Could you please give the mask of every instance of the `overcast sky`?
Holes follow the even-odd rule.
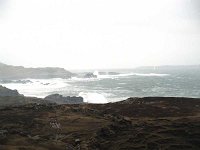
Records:
[[[56,66],[63,67],[67,69],[81,69],[104,68],[130,68],[147,65],[185,65],[200,64],[200,0],[0,0],[0,62],[15,65],[21,65],[29,67],[48,66]]]

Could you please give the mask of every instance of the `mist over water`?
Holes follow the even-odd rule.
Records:
[[[133,72],[133,70],[128,70],[124,71],[121,71],[121,73],[116,75],[97,75],[97,78],[81,78],[75,77],[68,79],[27,79],[31,81],[25,84],[19,83],[12,83],[2,84],[5,86],[12,89],[17,89],[18,91],[26,96],[44,97],[48,95],[57,93],[66,96],[82,96],[85,102],[94,103],[102,103],[113,102],[126,99],[126,98],[131,97],[159,96],[164,96],[187,97],[200,97],[200,78],[199,80],[200,71],[175,71],[166,71],[152,72],[152,70],[148,71]]]

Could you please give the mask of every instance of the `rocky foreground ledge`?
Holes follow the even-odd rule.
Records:
[[[130,98],[121,102],[97,105],[93,104],[55,105],[57,104],[29,104],[21,106],[9,107],[0,109],[0,149],[4,150],[86,150],[140,150],[148,149],[151,150],[189,150],[200,150],[200,99],[184,98],[177,98],[169,97],[165,98],[161,97],[147,97],[145,98]]]

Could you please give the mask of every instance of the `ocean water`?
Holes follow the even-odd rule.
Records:
[[[23,79],[25,80],[29,80],[32,82],[24,83],[11,83],[1,84],[11,89],[17,89],[20,93],[26,95],[24,96],[44,97],[48,95],[57,93],[66,96],[80,96],[84,97],[85,102],[95,103],[99,103],[114,102],[126,99],[129,97],[134,97],[157,96],[165,96],[188,97],[200,97],[200,71],[188,70],[170,71],[166,70],[162,71],[148,70],[143,71],[131,70],[124,70],[122,71],[118,70],[119,74],[115,75],[99,75],[97,71],[94,72],[99,76],[96,78],[83,78],[73,77],[69,79],[57,79],[59,78],[51,79]]]

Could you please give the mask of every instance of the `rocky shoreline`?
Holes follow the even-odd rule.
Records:
[[[173,97],[147,97],[139,98],[135,97],[119,102],[103,104],[94,104],[84,103],[82,97],[63,97],[62,95],[56,94],[50,95],[43,99],[32,97],[26,97],[20,94],[15,90],[11,90],[0,85],[0,149],[3,150],[129,150],[136,149],[141,150],[145,149],[156,150],[175,150],[182,149],[189,150],[200,149],[200,99],[195,98]]]

